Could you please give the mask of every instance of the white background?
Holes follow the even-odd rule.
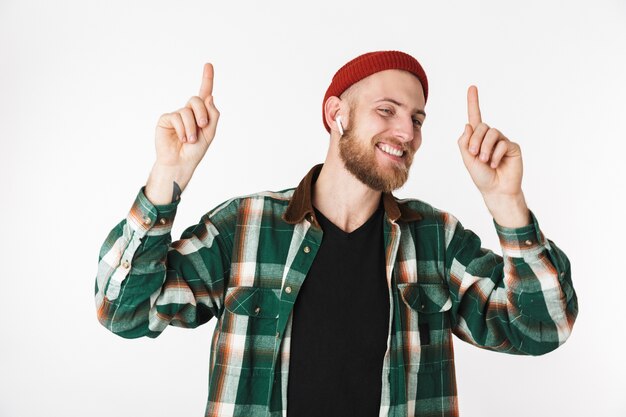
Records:
[[[422,146],[416,157],[409,182],[395,195],[419,198],[452,213],[484,240],[482,245],[501,253],[490,215],[461,160],[456,142],[466,121],[466,87],[477,84],[484,121],[521,145],[524,163],[523,191],[546,236],[567,252],[581,309],[571,338],[560,349],[541,357],[518,357],[477,349],[455,338],[461,416],[626,416],[623,299],[626,290],[623,259],[624,135],[626,84],[626,4],[622,1],[569,2],[433,1],[382,2],[332,1],[296,2],[18,1],[0,1],[0,164],[2,285],[0,291],[0,416],[202,416],[206,402],[210,337],[216,320],[192,331],[169,327],[158,339],[124,340],[108,332],[97,322],[93,295],[99,248],[111,228],[126,216],[155,159],[154,130],[159,115],[182,107],[198,91],[204,61],[215,66],[215,101],[222,114],[216,138],[183,195],[172,234],[175,239],[208,210],[231,196],[295,186],[313,164],[323,161],[329,140],[321,119],[322,98],[334,72],[349,59],[368,51],[397,48],[415,55],[428,73],[430,89]]]

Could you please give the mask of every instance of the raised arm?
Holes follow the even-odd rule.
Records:
[[[198,224],[188,227],[177,242],[171,243],[171,228],[182,193],[213,139],[219,115],[212,98],[213,66],[205,64],[200,94],[191,98],[186,106],[172,113],[163,114],[159,119],[156,131],[156,143],[157,159],[146,185],[140,189],[127,216],[111,230],[100,249],[98,269],[95,285],[96,308],[99,321],[109,330],[123,337],[131,338],[143,336],[156,337],[170,324],[185,327],[195,327],[221,314],[224,287],[229,273],[232,244],[229,233],[222,233],[234,224],[236,202],[228,202],[202,216]]]
[[[528,209],[522,190],[522,156],[520,146],[506,138],[499,130],[489,126],[483,122],[479,105],[477,87],[469,86],[467,94],[468,121],[458,143],[463,161],[474,183],[480,192],[491,215],[501,244],[503,256],[481,247],[481,239],[450,214],[444,215],[446,242],[445,266],[448,283],[454,299],[453,308],[454,332],[461,338],[480,347],[511,353],[539,355],[551,351],[563,343],[570,335],[578,310],[577,298],[571,280],[570,262],[564,252],[544,236],[533,213]]]

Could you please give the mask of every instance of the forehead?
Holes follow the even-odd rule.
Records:
[[[423,109],[425,104],[423,89],[420,82],[417,77],[407,71],[392,69],[378,72],[367,77],[355,84],[359,101],[363,103],[371,102],[385,97],[392,98],[399,102],[405,103],[411,107]]]

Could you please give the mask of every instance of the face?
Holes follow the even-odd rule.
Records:
[[[371,188],[378,191],[389,192],[402,186],[407,181],[414,154],[421,144],[421,129],[425,116],[423,112],[425,102],[421,85],[418,79],[408,72],[399,70],[386,70],[369,76],[353,86],[347,93],[345,98],[350,103],[349,125],[344,128],[344,134],[339,141],[339,152],[346,168],[358,179]]]

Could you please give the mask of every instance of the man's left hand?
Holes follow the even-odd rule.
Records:
[[[464,132],[458,141],[463,161],[473,181],[481,193],[496,222],[504,226],[516,227],[528,224],[528,213],[521,186],[523,167],[520,146],[507,138],[498,130],[489,126],[482,121],[479,105],[477,88],[473,85],[469,87],[467,95],[468,119]]]

